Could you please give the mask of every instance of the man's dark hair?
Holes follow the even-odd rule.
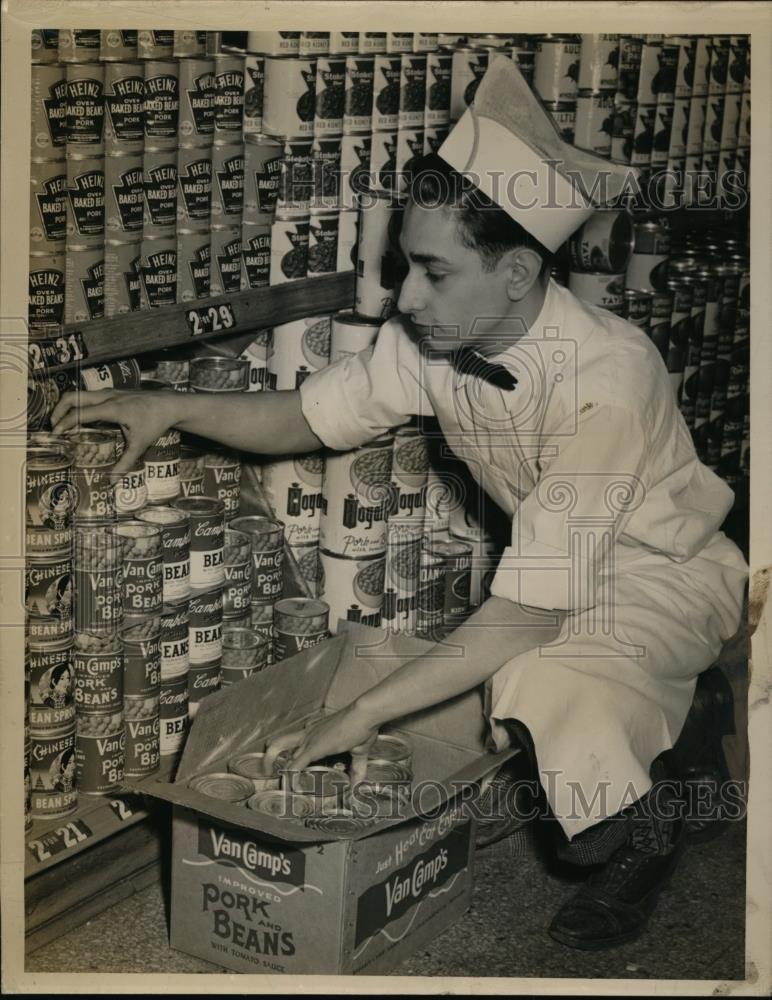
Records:
[[[493,271],[505,253],[524,246],[540,255],[542,261],[541,276],[550,272],[554,255],[468,179],[453,169],[438,154],[429,154],[413,162],[412,178],[409,183],[409,200],[420,207],[429,209],[442,208],[452,209],[456,214],[459,237],[465,246],[478,252],[482,259],[484,270]],[[396,213],[394,237],[398,234],[402,213]]]

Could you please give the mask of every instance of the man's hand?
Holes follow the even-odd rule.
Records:
[[[278,754],[286,750],[294,750],[287,767],[292,770],[300,770],[312,763],[333,754],[350,751],[352,755],[352,768],[351,779],[353,783],[363,779],[366,768],[367,754],[377,735],[377,725],[353,704],[303,729],[295,730],[275,739],[266,749],[266,765],[269,773]]]
[[[55,434],[65,433],[79,426],[102,422],[117,424],[123,431],[126,442],[126,449],[115,467],[115,472],[123,472],[133,468],[142,455],[175,421],[175,404],[179,403],[179,395],[174,390],[153,392],[106,389],[97,391],[63,393],[51,416],[52,429]]]

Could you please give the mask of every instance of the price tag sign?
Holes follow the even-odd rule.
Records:
[[[28,345],[30,374],[44,377],[51,367],[55,367],[74,364],[87,358],[88,352],[81,331],[76,331],[43,341],[31,341]]]
[[[49,832],[38,838],[27,843],[27,848],[35,859],[41,863],[46,861],[61,853],[81,845],[93,835],[91,830],[83,820],[76,819],[57,829]]]
[[[237,324],[232,307],[228,302],[220,305],[187,310],[186,317],[192,337],[201,337],[232,329]]]
[[[111,799],[109,802],[109,806],[117,818],[122,821],[131,818],[134,814],[134,810],[127,799]]]

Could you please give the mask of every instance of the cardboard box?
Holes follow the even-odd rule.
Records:
[[[132,788],[173,803],[171,946],[237,972],[378,974],[389,970],[458,919],[470,902],[475,820],[464,804],[476,790],[476,781],[511,755],[486,753],[483,746],[485,724],[479,692],[471,692],[434,709],[407,717],[387,730],[407,736],[413,746],[414,787],[423,790],[403,817],[383,820],[344,840],[193,792],[186,784],[195,774],[226,769],[227,759],[239,750],[262,750],[268,738],[319,714],[337,710],[411,658],[432,647],[419,640],[386,636],[379,631],[355,625],[329,640],[203,701],[190,733],[175,783],[148,778],[132,783]]]

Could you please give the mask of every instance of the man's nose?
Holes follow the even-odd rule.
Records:
[[[412,271],[408,271],[402,282],[398,300],[398,311],[404,314],[419,313],[423,310],[425,303],[419,287],[419,281]]]

